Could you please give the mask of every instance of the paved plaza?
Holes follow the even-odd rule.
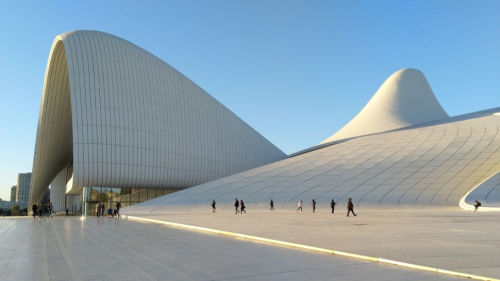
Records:
[[[372,211],[358,210],[358,217],[346,217],[345,210],[340,208],[333,215],[326,210],[318,210],[314,215],[308,207],[303,213],[287,212],[265,212],[249,210],[247,214],[235,215],[232,209],[226,208],[214,214],[208,209],[206,213],[138,214],[140,217],[198,226],[312,246],[419,265],[500,279],[500,214],[496,212],[442,211]]]
[[[189,280],[429,280],[466,280],[461,278],[354,259],[251,242],[172,228],[161,225],[117,219],[89,217],[84,219],[77,217],[56,217],[33,220],[28,218],[8,219],[0,219],[0,280]],[[225,225],[225,222],[233,225],[225,227],[258,232],[266,230],[268,234],[292,239],[295,234],[310,238],[324,223],[305,215],[298,215],[293,233],[288,232],[289,228],[281,229],[281,225],[273,225],[280,216],[266,216],[272,219],[265,224],[256,222],[264,215],[251,214],[237,217],[226,214],[216,214],[210,218],[215,224]],[[304,227],[305,220],[316,223],[315,227]],[[198,222],[206,220],[208,216],[203,215],[198,218]],[[357,222],[363,222],[361,215]],[[318,219],[326,219],[321,214]],[[284,221],[284,225],[291,223]]]

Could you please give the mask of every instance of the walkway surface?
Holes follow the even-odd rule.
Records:
[[[82,220],[76,217],[57,217],[53,219],[0,219],[0,280],[202,280],[462,280],[466,279],[371,262],[268,245],[172,228],[161,225],[117,219],[90,217]],[[281,230],[279,225],[257,223],[259,215],[250,215],[237,217],[221,214],[212,215],[214,224],[231,224],[239,231],[244,224],[239,222],[255,223],[254,231],[286,235],[286,229]],[[294,233],[303,234],[313,229],[301,226],[303,220],[313,221],[311,217],[303,215],[294,227]],[[275,221],[281,216],[267,216]],[[201,216],[198,222],[206,220],[208,216]]]
[[[207,213],[169,214],[137,214],[141,217],[204,227],[273,239],[340,251],[381,258],[448,270],[500,279],[500,212],[476,212],[460,211],[454,212],[404,211],[376,211],[368,213],[360,210],[357,217],[346,217],[345,210],[337,210],[335,215],[320,209],[315,215],[310,211],[301,213],[289,212],[250,212],[242,215],[226,211],[213,214],[210,209]]]

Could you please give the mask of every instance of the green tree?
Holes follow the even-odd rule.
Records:
[[[14,205],[12,208],[12,214],[13,216],[17,216],[21,215],[20,208],[19,210],[19,205]]]

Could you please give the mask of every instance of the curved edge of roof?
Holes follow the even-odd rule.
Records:
[[[148,60],[141,60],[144,65],[164,74],[171,74],[184,85],[189,85],[184,89],[195,97],[188,103],[184,102],[183,107],[199,108],[199,100],[208,101],[212,107],[204,113],[213,119],[226,122],[213,122],[218,125],[212,130],[238,137],[242,146],[233,145],[225,154],[233,156],[224,158],[226,166],[237,167],[232,170],[219,168],[221,174],[229,175],[235,170],[240,173],[242,169],[250,168],[287,158],[287,155],[229,109],[187,77],[161,59],[131,42],[114,35],[105,32],[89,30],[74,30],[57,35],[52,44],[47,63],[41,99],[32,169],[33,173],[30,192],[29,204],[40,199],[44,192],[62,169],[72,169],[73,175],[81,175],[86,173],[82,163],[117,164],[112,161],[91,161],[106,153],[89,153],[91,159],[79,162],[72,146],[83,143],[80,135],[73,132],[76,107],[81,111],[92,107],[77,106],[82,92],[87,91],[90,100],[95,90],[75,82],[81,76],[91,80],[98,76],[107,75],[107,71],[120,79],[127,80],[134,75],[163,89],[167,87],[165,82],[152,82],[143,76],[131,70],[120,76],[114,75],[115,68],[84,71],[95,65],[101,66],[96,60],[104,57],[111,61],[117,56],[119,62],[137,68],[138,56],[123,55],[128,51],[145,56]],[[211,171],[204,167],[190,174],[198,174],[198,178],[191,180],[197,183],[206,179],[213,180]],[[184,120],[182,124],[187,131],[200,125],[186,116],[185,111],[180,111],[178,119]],[[100,88],[120,89],[115,83],[105,80],[98,83]],[[93,181],[100,176],[75,177],[75,185],[80,186],[91,177]],[[205,139],[224,147],[222,139],[204,135]],[[210,153],[205,153],[204,162],[220,160]],[[153,185],[152,180],[143,178],[136,180],[149,186]],[[193,147],[202,142],[201,138],[196,138],[197,142],[183,142]],[[234,151],[241,151],[246,157],[235,155]],[[95,125],[90,120],[85,120],[85,124]],[[183,160],[196,158],[184,155]],[[128,185],[138,185],[130,179]],[[187,139],[189,134],[178,134]],[[149,146],[143,150],[154,151]],[[259,145],[262,151],[255,153]],[[154,184],[159,185],[160,180],[156,179]],[[87,55],[87,59],[82,59],[82,54]],[[137,112],[145,110],[143,105]],[[239,160],[236,166],[233,160]],[[101,143],[92,142],[93,146]],[[107,168],[109,174],[114,172]],[[114,103],[124,107],[121,103]],[[222,126],[227,123],[231,126]]]
[[[319,144],[323,144],[338,140],[376,133],[385,132],[413,125],[425,123],[449,117],[435,96],[425,76],[420,70],[410,68],[406,68],[395,72],[385,81],[366,105],[353,119],[337,132]]]
[[[475,191],[480,188],[486,183],[491,180],[496,178],[498,180],[499,175],[500,177],[500,172],[497,172],[489,177],[478,184],[473,188],[466,193],[462,198],[459,203],[460,208],[461,208],[468,211],[475,211],[475,207],[467,202],[468,197]],[[481,206],[478,210],[479,211],[494,212],[500,212],[500,207],[485,206]]]
[[[421,127],[433,125],[443,123],[451,122],[458,119],[465,118],[472,116],[481,116],[492,115],[492,114],[496,115],[500,115],[500,107],[496,107],[490,109],[482,110],[471,113],[464,114],[442,119],[428,122],[422,124],[418,124],[387,131],[370,134],[362,135],[328,142],[319,144],[296,152],[288,155],[289,157],[293,157],[297,156],[313,151],[327,147],[332,145],[336,145],[342,143],[355,139],[362,137],[365,137],[385,133],[403,130],[411,129],[417,127]]]

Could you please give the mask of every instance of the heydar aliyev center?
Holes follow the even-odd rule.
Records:
[[[106,33],[91,31],[74,31],[57,36],[51,49],[44,82],[34,159],[30,202],[37,202],[50,185],[52,201],[58,212],[81,201],[83,214],[91,214],[97,201],[111,205],[118,200],[122,203],[124,213],[205,212],[214,199],[220,209],[231,208],[234,198],[244,199],[248,210],[267,210],[269,200],[273,199],[277,211],[294,210],[298,201],[310,202],[314,198],[321,208],[333,199],[342,206],[349,197],[360,208],[472,208],[471,203],[477,199],[484,203],[482,210],[497,210],[500,204],[500,107],[458,116],[450,117],[440,104],[422,72],[414,69],[401,69],[389,77],[359,114],[340,130],[319,144],[288,156],[186,77],[153,55],[127,41]]]
[[[269,202],[272,198],[278,211],[295,211],[298,201],[302,200],[306,208],[313,198],[318,204],[318,210],[329,210],[330,203],[333,198],[343,210],[349,197],[358,208],[375,209],[437,208],[445,210],[461,208],[471,210],[475,199],[482,202],[481,211],[500,210],[500,107],[453,117],[449,117],[436,98],[422,72],[414,69],[401,69],[388,78],[361,112],[338,132],[316,146],[291,155],[289,158],[135,205],[124,210],[124,213],[201,212],[207,210],[212,199],[218,202],[219,210],[233,209],[234,198],[244,199],[248,210],[268,210]]]
[[[164,195],[180,189],[197,185],[287,158],[285,154],[202,89],[179,72],[153,55],[133,44],[110,34],[92,31],[75,31],[62,34],[55,38],[49,56],[43,88],[35,149],[30,204],[39,200],[47,188],[51,185],[51,201],[57,211],[71,210],[74,204],[83,199],[84,213],[88,213],[99,202],[111,203],[119,200],[123,207]]]

